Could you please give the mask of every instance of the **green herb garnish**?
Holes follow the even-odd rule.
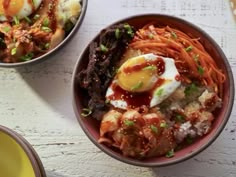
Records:
[[[134,121],[130,120],[126,120],[128,119],[124,120],[124,124],[127,126],[133,126],[134,125]]]
[[[139,82],[131,88],[132,91],[136,90],[142,87],[143,83],[141,80],[140,82]]]
[[[167,152],[166,157],[169,158],[173,157],[174,155],[174,149],[171,149],[171,150]]]
[[[171,31],[171,34],[172,38],[177,39],[177,34],[173,31]]]
[[[157,134],[158,133],[158,129],[155,125],[151,125],[150,128],[153,132]]]
[[[17,48],[15,47],[11,49],[11,55],[15,55],[17,51]]]
[[[199,58],[199,54],[197,54],[193,56],[194,61],[197,62],[198,62]]]
[[[42,25],[41,30],[42,30],[46,32],[51,32],[52,31],[49,27],[43,26]]]
[[[34,55],[32,52],[30,52],[25,55],[20,57],[21,60],[24,61],[28,61],[32,59]]]
[[[155,94],[157,96],[161,96],[163,94],[164,90],[162,87],[161,89],[157,90]]]
[[[86,117],[92,114],[92,110],[89,108],[83,108],[82,111],[81,115],[85,117]]]
[[[12,29],[8,26],[4,26],[3,28],[2,26],[2,30],[7,33],[8,32]]]
[[[101,44],[100,45],[100,50],[105,53],[108,52],[108,49],[105,45]]]
[[[150,65],[151,66],[147,66],[142,69],[143,70],[156,70],[158,68],[156,66]]]
[[[40,16],[39,14],[34,14],[36,15],[32,18],[35,20],[37,20],[41,17]]]
[[[31,24],[32,23],[31,19],[26,16],[23,18],[25,19],[27,23]]]
[[[193,48],[191,45],[186,48],[185,49],[186,52],[188,52],[192,50]]]
[[[116,27],[115,34],[116,39],[119,39],[120,37],[120,30],[121,29],[117,28]]]
[[[19,21],[18,17],[16,16],[13,17],[13,18],[15,25],[19,25],[20,22]]]
[[[148,34],[149,39],[153,39],[154,37],[155,36],[151,33]]]
[[[202,66],[198,65],[198,73],[201,75],[205,74],[204,73],[204,68]]]
[[[182,123],[185,122],[185,119],[183,115],[177,114],[175,118],[175,121],[178,122]]]
[[[127,34],[131,37],[135,36],[134,35],[134,33],[130,25],[129,24],[125,24],[124,27],[127,31]]]
[[[198,87],[193,83],[191,84],[186,87],[184,92],[186,96],[188,96],[195,92],[198,92]]]
[[[169,125],[165,122],[161,122],[160,127],[163,128],[167,128],[168,126]]]
[[[49,25],[49,20],[50,19],[46,18],[42,21],[44,22],[42,23],[44,27],[48,27]]]
[[[50,43],[46,43],[44,47],[46,48],[44,49],[48,49],[50,47]]]

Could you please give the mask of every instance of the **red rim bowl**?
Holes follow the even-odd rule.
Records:
[[[233,104],[234,98],[234,84],[233,75],[230,66],[226,57],[221,49],[217,44],[208,34],[198,27],[189,22],[179,18],[171,16],[158,14],[146,14],[142,15],[132,16],[118,21],[113,24],[112,25],[126,22],[138,29],[150,22],[157,22],[159,25],[164,26],[168,25],[169,26],[180,30],[193,37],[200,38],[200,41],[203,45],[207,51],[215,60],[218,65],[225,73],[226,77],[226,81],[223,85],[224,90],[223,101],[223,106],[221,110],[217,113],[218,115],[213,124],[212,129],[208,134],[200,139],[200,140],[185,148],[176,152],[174,157],[170,158],[162,157],[157,157],[149,158],[142,160],[134,159],[122,156],[122,154],[118,153],[106,146],[97,142],[99,135],[99,122],[93,119],[88,117],[84,118],[80,115],[83,109],[87,105],[83,105],[85,97],[85,92],[80,89],[76,81],[76,74],[88,65],[89,44],[85,49],[79,58],[75,67],[74,72],[72,78],[72,85],[73,103],[74,111],[81,127],[88,137],[96,146],[109,155],[114,158],[123,162],[134,165],[146,167],[151,167],[164,166],[174,164],[183,161],[192,157],[207,148],[220,134],[224,128],[230,116]],[[99,33],[93,40],[93,41],[98,39]]]

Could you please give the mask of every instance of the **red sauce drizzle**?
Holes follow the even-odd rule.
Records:
[[[112,84],[112,89],[114,92],[114,94],[108,97],[111,100],[123,100],[128,103],[128,107],[132,108],[141,107],[139,106],[145,105],[149,106],[150,104],[151,98],[151,94],[150,92],[134,93],[129,92],[122,89],[121,87],[116,84]]]
[[[159,76],[163,74],[165,70],[165,64],[164,60],[160,57],[159,57],[155,60],[144,62],[143,63],[128,67],[126,67],[124,68],[124,72],[128,74],[128,73],[137,72],[145,68],[145,67],[152,66],[156,66],[158,70],[157,73]]]
[[[112,86],[111,86],[114,93],[114,94],[109,96],[108,99],[113,100],[122,100],[126,102],[129,108],[135,108],[140,107],[144,105],[148,107],[150,106],[150,102],[152,98],[152,96],[155,90],[162,85],[165,81],[165,79],[159,78],[157,82],[155,84],[152,90],[145,92],[137,93],[133,93],[126,91],[123,89],[118,85],[113,83]]]
[[[49,5],[48,14],[48,15],[50,22],[50,26],[52,31],[53,31],[54,33],[57,28],[57,22],[55,13],[56,11],[56,6],[58,2],[57,0],[52,0]]]
[[[181,76],[180,75],[176,75],[175,78],[176,81],[182,81],[183,80]]]

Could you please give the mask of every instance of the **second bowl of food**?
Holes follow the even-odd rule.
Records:
[[[37,62],[38,61],[43,61],[50,56],[49,55],[53,54],[66,44],[66,43],[76,32],[82,23],[87,7],[87,0],[35,0],[31,1],[23,0],[13,0],[11,1],[1,1],[0,8],[0,66],[5,67],[13,67],[25,65]]]
[[[134,165],[151,167],[169,165],[185,160],[202,151],[216,139],[226,124],[232,109],[234,94],[234,86],[232,74],[228,61],[220,48],[212,38],[202,30],[187,21],[171,16],[155,14],[149,14],[130,17],[119,21],[102,30],[87,47],[80,57],[76,65],[73,76],[73,101],[75,113],[82,128],[93,143],[106,153],[119,160]]]

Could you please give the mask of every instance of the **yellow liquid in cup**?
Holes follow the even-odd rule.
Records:
[[[33,168],[29,159],[27,155],[20,145],[12,138],[8,135],[3,132],[0,131],[0,177],[35,177],[35,174]]]

